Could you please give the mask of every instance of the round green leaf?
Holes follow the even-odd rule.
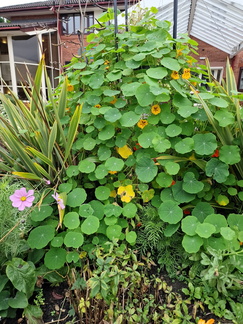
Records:
[[[73,262],[76,263],[79,259],[79,253],[75,251],[71,251],[73,252],[68,252],[66,256],[66,261],[69,263]]]
[[[94,211],[90,204],[82,204],[79,208],[79,215],[82,217],[86,217],[92,215]]]
[[[152,132],[145,132],[147,133],[142,133],[138,138],[138,142],[143,148],[147,148],[151,146],[152,144],[152,142],[156,135],[156,133]]]
[[[97,152],[100,161],[104,161],[108,159],[111,155],[111,151],[108,147],[104,145],[100,145],[98,150],[98,154]]]
[[[154,137],[152,141],[153,147],[154,145],[154,150],[159,153],[163,153],[164,152],[171,147],[171,142],[168,140],[162,137],[157,135],[157,136]],[[146,134],[145,132],[144,134]]]
[[[133,82],[131,83],[126,83],[121,86],[121,90],[122,90],[124,96],[127,97],[134,96],[138,87],[142,84],[138,82]]]
[[[199,192],[203,190],[204,186],[204,184],[196,179],[194,173],[190,172],[188,172],[184,175],[183,182],[183,189],[187,192],[193,194],[199,193]]]
[[[199,222],[197,218],[193,216],[188,216],[184,218],[181,223],[181,227],[183,232],[190,236],[192,236],[196,235],[196,229]]]
[[[137,99],[140,106],[144,107],[148,106],[154,102],[155,98],[154,94],[150,92],[150,86],[147,84],[141,84],[137,89],[135,95]]]
[[[107,217],[109,217],[113,216],[118,217],[120,216],[122,212],[122,208],[120,206],[113,204],[107,204],[109,205],[105,205],[104,210],[104,212]]]
[[[42,225],[44,226],[39,226],[35,228],[31,231],[27,240],[27,241],[29,245],[32,249],[34,248],[39,249],[44,248],[54,237],[55,233],[55,229],[53,226],[47,225]]]
[[[84,239],[83,234],[78,232],[74,232],[70,231],[69,233],[68,231],[64,238],[64,244],[68,247],[78,248],[83,245]]]
[[[51,248],[45,255],[44,259],[44,263],[47,268],[53,270],[59,269],[64,266],[64,265],[66,261],[66,250],[61,248]]]
[[[207,216],[214,213],[214,209],[213,208],[209,203],[205,202],[199,202],[196,206],[192,211],[192,215],[196,217],[201,223],[204,221]]]
[[[163,233],[165,237],[170,237],[177,231],[180,226],[180,223],[176,223],[178,224],[168,224],[164,230]]]
[[[203,244],[203,239],[200,237],[196,235],[197,236],[191,236],[185,235],[182,241],[182,245],[184,248],[186,252],[191,253],[197,253],[200,249],[200,248]]]
[[[136,232],[132,231],[128,232],[126,234],[126,240],[128,243],[132,244],[132,245],[136,243],[137,236]]]
[[[70,229],[74,229],[78,227],[80,224],[79,216],[78,213],[74,212],[70,212],[66,214],[65,214],[63,222],[66,227]]]
[[[179,71],[181,67],[177,60],[173,58],[169,57],[165,57],[160,61],[163,66],[170,70]]]
[[[174,199],[180,203],[187,203],[193,200],[194,200],[195,196],[194,194],[191,194],[187,192],[183,189],[183,185],[182,181],[177,181],[172,187],[172,191]]]
[[[104,179],[108,173],[108,171],[104,164],[99,164],[101,165],[98,165],[95,171],[95,177],[98,179]]]
[[[235,120],[234,115],[230,112],[224,109],[223,110],[219,110],[215,112],[214,118],[219,122],[219,126],[224,127],[228,126],[232,124],[234,124]]]
[[[89,204],[90,204],[93,210],[93,215],[97,217],[100,221],[103,218],[104,214],[104,206],[100,201],[96,200],[92,200]]]
[[[130,112],[125,112],[120,119],[120,122],[123,127],[131,127],[135,125],[140,119],[140,115],[138,115],[134,112],[132,111],[128,111]]]
[[[153,160],[149,158],[144,156],[145,157],[140,158],[136,166],[135,171],[137,175],[139,180],[146,183],[152,181],[155,177],[157,175],[158,169]]]
[[[122,231],[122,227],[119,225],[111,225],[107,227],[106,232],[107,237],[111,240],[115,239],[119,239]]]
[[[170,224],[175,224],[179,222],[182,218],[183,216],[183,212],[181,208],[175,202],[171,201],[164,201],[160,206],[158,210],[159,216],[162,220],[169,223]]]
[[[51,215],[53,211],[53,208],[50,206],[43,206],[43,204],[40,208],[36,208],[32,211],[31,215],[31,219],[36,222],[39,222],[45,219]]]
[[[54,247],[61,247],[63,243],[64,240],[62,236],[56,236],[52,239],[51,244],[51,246]]]
[[[216,227],[215,233],[219,233],[221,228],[223,227],[227,227],[227,222],[226,217],[220,214],[211,214],[207,216],[204,221],[205,223],[209,223],[215,226],[215,229]]]
[[[235,164],[239,162],[240,162],[241,158],[240,151],[239,147],[234,145],[225,145],[220,148],[220,152],[219,159],[223,162],[230,165]]]
[[[209,102],[213,105],[218,107],[227,108],[228,106],[228,102],[222,98],[218,97],[213,97],[215,98],[209,98]]]
[[[215,180],[219,183],[223,183],[227,178],[229,174],[229,169],[228,165],[223,162],[222,162],[215,158],[211,158],[206,164],[206,169],[205,167],[206,175],[211,177],[212,176],[214,180]]]
[[[115,129],[113,125],[106,125],[98,134],[98,138],[103,141],[105,141],[112,138],[113,137],[115,133]]]
[[[172,176],[163,172],[160,172],[156,178],[156,182],[160,185],[158,186],[165,187],[169,187],[172,183],[173,179]]]
[[[196,232],[200,237],[205,238],[209,238],[212,234],[216,232],[216,230],[215,226],[209,223],[205,223],[205,222],[203,223],[199,223],[196,228]]]
[[[114,122],[120,119],[122,115],[121,115],[120,111],[116,108],[112,108],[110,109],[104,114],[104,118],[108,121],[113,123]]]
[[[182,128],[180,126],[173,124],[172,124],[168,126],[167,127],[165,130],[166,134],[170,137],[175,137],[179,135],[182,131]]]
[[[60,184],[58,188],[59,192],[64,192],[69,193],[72,189],[72,183],[64,183]],[[78,166],[76,166],[77,168],[78,170]]]
[[[243,219],[242,214],[235,214],[231,213],[231,215],[230,213],[227,219],[228,223],[231,228],[236,228],[241,231],[243,231]]]
[[[228,227],[222,227],[220,230],[220,234],[222,235],[225,240],[230,241],[234,239],[236,235],[235,231]]]
[[[173,123],[174,119],[175,121],[176,116],[167,110],[162,109],[162,112],[160,114],[160,119],[162,123],[163,124],[167,125]]]
[[[156,79],[162,79],[168,74],[167,69],[166,69],[162,67],[158,67],[154,68],[148,68],[150,69],[146,70],[146,74],[150,77]]]
[[[131,203],[127,203],[123,208],[123,215],[128,218],[132,218],[135,217],[135,216],[137,212],[137,206],[135,204]]]
[[[100,186],[96,188],[95,191],[95,195],[97,199],[102,201],[108,199],[110,195],[110,189],[108,187],[102,186]]]
[[[187,118],[198,111],[198,107],[196,106],[188,105],[190,106],[181,106],[179,107],[177,113],[178,111],[178,114],[184,118]]]
[[[202,155],[212,155],[217,147],[217,143],[215,135],[211,133],[207,133],[203,134],[197,134],[193,136],[194,144],[194,148],[196,153]]]
[[[79,171],[83,173],[90,173],[94,171],[96,166],[95,167],[95,163],[88,160],[83,160],[79,162],[78,167]]]
[[[77,207],[79,206],[86,200],[87,196],[86,191],[82,188],[75,188],[68,194],[67,199],[67,206],[73,207]]]
[[[107,226],[111,225],[115,225],[117,223],[118,219],[118,218],[114,216],[108,217],[106,216],[104,219],[104,221]]]
[[[67,176],[70,178],[74,176],[77,176],[79,173],[78,166],[69,166],[66,171]]]
[[[81,226],[81,231],[85,234],[90,235],[96,232],[97,232],[100,223],[98,218],[94,216],[88,216],[84,221]]]
[[[185,138],[183,139],[177,143],[176,142],[175,149],[176,151],[181,154],[184,154],[192,151],[194,146],[194,140],[191,138]]]
[[[90,137],[86,138],[83,142],[83,147],[84,149],[89,151],[93,150],[96,144],[96,140]],[[87,132],[87,129],[86,130]]]
[[[164,165],[166,172],[170,175],[174,175],[178,174],[178,173],[180,169],[180,165],[178,163],[174,162],[168,162]]]
[[[124,161],[121,159],[114,157],[110,157],[110,159],[109,157],[105,163],[105,166],[107,170],[112,171],[121,171],[123,169],[124,165]]]

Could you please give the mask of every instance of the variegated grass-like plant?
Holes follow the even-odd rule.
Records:
[[[22,178],[34,180],[40,180],[45,179],[51,182],[60,182],[64,173],[65,168],[72,163],[72,146],[76,137],[80,119],[82,108],[79,104],[67,124],[63,126],[62,119],[65,115],[67,104],[68,81],[66,78],[61,86],[60,94],[55,99],[45,68],[44,58],[42,58],[38,67],[34,80],[31,91],[25,94],[30,98],[28,107],[23,101],[19,100],[15,94],[11,92],[11,98],[3,94],[0,94],[4,114],[0,114],[0,133],[1,139],[0,154],[1,160],[0,165],[0,169],[5,172],[10,172]],[[48,104],[42,97],[41,92],[42,78],[45,76],[48,94]]]

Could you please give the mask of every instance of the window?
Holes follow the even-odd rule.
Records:
[[[62,16],[62,28],[63,34],[69,34],[67,35],[73,34],[77,34],[78,32],[76,31],[82,31],[85,33],[89,32],[87,31],[87,27],[88,28],[94,24],[94,16],[93,12],[87,12],[84,17],[84,24],[82,24],[81,17],[81,15],[79,14],[71,14]]]
[[[243,92],[243,68],[242,69],[241,67],[239,76],[238,89],[239,91]]]

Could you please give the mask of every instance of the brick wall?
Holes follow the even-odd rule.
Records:
[[[193,56],[197,59],[199,64],[205,64],[205,58],[209,58],[210,66],[213,67],[223,67],[225,71],[225,69],[227,58],[229,55],[225,52],[203,41],[198,39],[195,37],[191,36],[191,38],[195,40],[198,44],[198,56],[193,54],[192,56]]]

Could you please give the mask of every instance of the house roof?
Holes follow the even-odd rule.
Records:
[[[0,31],[3,30],[7,30],[11,28],[18,29],[28,28],[32,27],[38,27],[45,28],[48,26],[55,25],[55,27],[57,23],[57,19],[54,17],[52,18],[38,19],[38,21],[35,19],[21,20],[15,21],[17,22],[4,23],[0,23]]]
[[[243,49],[243,0],[178,0],[178,16],[177,33],[187,33],[233,56],[240,50]],[[158,7],[158,11],[157,18],[161,20],[167,20],[173,22],[173,10],[174,0],[163,0],[162,5]]]
[[[32,9],[44,7],[52,7],[53,5],[58,6],[64,6],[75,5],[79,6],[79,0],[45,0],[47,1],[42,1],[27,3],[20,4],[18,5],[4,6],[0,6],[0,11],[1,13],[8,12],[13,10]],[[104,5],[110,4],[110,5],[114,3],[114,1],[112,0],[85,0],[80,0],[81,5],[82,4],[87,4],[85,3],[92,4],[96,4],[96,3]],[[124,3],[124,0],[117,1],[120,3]]]

